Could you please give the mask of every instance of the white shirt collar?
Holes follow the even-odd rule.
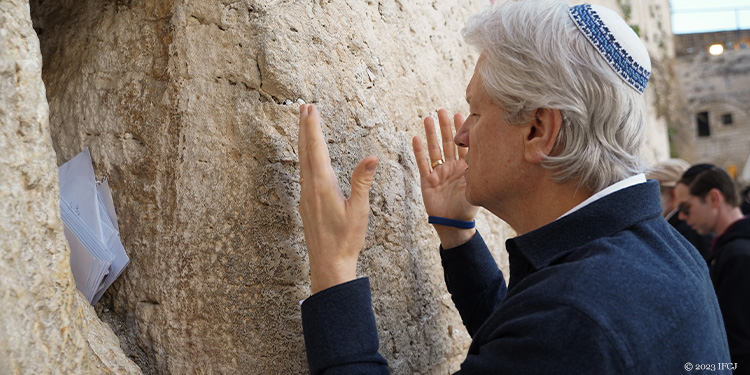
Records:
[[[638,184],[646,182],[645,174],[641,173],[636,175],[629,177],[614,184],[598,192],[576,206],[574,207],[558,218],[559,219],[576,211],[590,204],[595,201],[600,199],[615,192],[629,187]]]
[[[674,215],[678,214],[679,210],[679,207],[673,210],[664,217],[666,221],[667,220],[670,220]]]

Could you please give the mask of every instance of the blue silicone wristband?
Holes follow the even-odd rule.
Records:
[[[459,228],[466,229],[470,229],[475,227],[475,221],[463,221],[434,216],[428,216],[428,223],[441,225]]]

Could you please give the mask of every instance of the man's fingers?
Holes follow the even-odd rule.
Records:
[[[302,104],[299,109],[299,122],[298,145],[298,155],[300,167],[300,178],[304,178],[306,174],[309,180],[310,163],[309,160],[307,144],[307,124],[306,124],[308,115],[307,112],[307,104]]]
[[[444,109],[440,109],[438,112],[438,117],[440,128],[441,134],[441,138],[442,142],[445,161],[449,161],[456,160],[456,146],[453,140],[453,134],[451,126],[450,118],[447,111]]]
[[[332,170],[330,157],[320,124],[320,119],[318,109],[313,105],[307,105],[306,111],[301,122],[301,127],[305,133],[305,142],[302,146],[306,151],[309,164],[309,169],[307,173],[303,172],[302,178],[313,180],[318,179],[328,179]]]
[[[373,180],[374,173],[378,163],[377,157],[373,156],[368,156],[359,163],[355,168],[352,174],[351,182],[351,192],[349,201],[351,206],[358,210],[364,208],[369,207],[369,193]]]
[[[424,121],[425,132],[427,144],[427,149],[429,157],[430,162],[434,162],[442,159],[442,152],[440,148],[439,141],[435,127],[434,120],[432,117],[427,117]]]
[[[424,177],[430,173],[430,162],[428,157],[423,146],[420,137],[415,136],[412,141],[413,150],[415,157],[420,176],[420,177]]]

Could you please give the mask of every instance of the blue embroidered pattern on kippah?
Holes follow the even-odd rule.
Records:
[[[633,59],[626,49],[624,49],[609,30],[596,12],[592,9],[590,4],[582,4],[570,8],[569,12],[574,22],[592,44],[621,78],[640,93],[644,92],[650,76],[650,72]]]

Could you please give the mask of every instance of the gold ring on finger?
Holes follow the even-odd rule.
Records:
[[[431,166],[433,169],[438,166],[442,165],[444,162],[441,158],[440,160],[434,161],[431,165]]]

